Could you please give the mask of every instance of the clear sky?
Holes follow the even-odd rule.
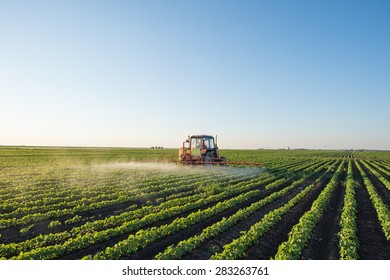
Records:
[[[0,145],[46,145],[144,147],[154,146],[179,147],[188,134],[217,134],[220,148],[347,148],[390,149],[390,1],[325,0],[313,1],[267,0],[249,1],[205,0],[183,1],[179,0],[97,1],[4,1],[0,0]]]

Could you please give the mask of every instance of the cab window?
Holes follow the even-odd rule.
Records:
[[[204,138],[204,142],[207,149],[214,149],[214,142],[212,138]]]
[[[192,138],[191,141],[191,147],[193,148],[197,148],[202,149],[203,147],[203,139],[199,138]]]

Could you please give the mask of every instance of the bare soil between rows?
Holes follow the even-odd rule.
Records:
[[[339,249],[339,239],[338,235],[340,228],[340,222],[341,214],[344,202],[346,172],[343,172],[339,179],[335,189],[333,192],[329,202],[319,222],[313,231],[311,238],[305,249],[302,251],[301,259],[330,260],[336,260],[340,258]]]
[[[282,197],[270,204],[264,207],[257,212],[253,214],[243,221],[211,240],[207,242],[202,246],[186,256],[184,259],[209,259],[214,253],[222,251],[224,245],[239,237],[242,231],[247,231],[254,224],[258,222],[268,213],[283,205],[287,202],[299,192],[314,182],[321,174],[316,174],[316,175]],[[287,235],[291,227],[295,222],[294,218],[299,219],[301,212],[304,212],[310,205],[311,199],[317,196],[321,190],[323,184],[317,184],[313,190],[309,193],[302,203],[295,206],[290,210],[280,222],[260,239],[258,244],[248,251],[246,259],[270,259],[270,257],[274,255],[274,250],[278,248],[280,238],[282,238]],[[288,221],[289,225],[285,226]]]
[[[364,185],[363,179],[355,164],[353,164],[353,169],[354,177],[360,185],[356,189],[357,213],[357,235],[359,242],[359,247],[358,251],[359,259],[366,260],[390,260],[390,242],[386,240],[377,217],[377,214],[368,194],[367,190]]]
[[[163,240],[155,242],[144,249],[142,249],[133,255],[124,257],[124,259],[151,259],[163,248],[167,247],[176,241],[168,241],[174,239],[178,241],[182,240],[191,236],[196,228],[201,226],[205,227],[212,224],[225,215],[229,215],[245,205],[249,205],[255,201],[269,195],[271,192],[279,190],[285,186],[284,184],[271,191],[266,191],[264,189],[265,183],[261,183],[251,189],[252,190],[258,189],[260,190],[264,190],[260,195],[236,206],[229,209],[218,215],[216,215],[189,228],[167,237]],[[108,247],[112,247],[117,243],[125,239],[134,232],[130,232],[115,238],[96,244],[84,249],[66,255],[60,258],[63,259],[79,259],[87,255],[92,255]],[[184,212],[180,214],[141,229],[146,229],[152,227],[158,227],[162,225],[171,223],[174,220],[186,216],[192,212],[205,209],[215,205],[219,202],[214,202],[199,208]],[[237,194],[226,198],[228,199],[238,195]]]
[[[353,161],[353,171],[355,180],[361,185],[356,188],[357,214],[357,231],[359,242],[358,254],[360,259],[369,260],[390,260],[390,242],[385,238],[374,207],[371,201],[361,175]],[[343,206],[343,201],[345,193],[345,180],[346,174],[345,169],[321,218],[314,231],[307,246],[302,253],[301,259],[317,259],[322,260],[339,259],[338,237],[340,217]],[[274,257],[280,244],[287,240],[292,227],[296,224],[305,212],[309,210],[313,202],[318,196],[330,179],[329,177],[316,184],[312,191],[300,202],[289,210],[277,224],[261,237],[257,244],[248,250],[244,259],[268,260]],[[224,245],[239,237],[242,231],[246,231],[254,224],[259,221],[268,213],[286,203],[300,191],[314,182],[324,171],[314,175],[296,188],[285,195],[266,205],[243,221],[210,240],[183,258],[189,260],[200,260],[209,259],[214,253],[222,251]],[[264,190],[261,195],[226,210],[221,213],[153,243],[133,254],[123,257],[123,259],[134,259],[141,260],[152,259],[160,252],[164,251],[167,247],[200,233],[205,228],[224,218],[234,214],[238,209],[246,207],[272,193],[285,187],[289,184],[285,182],[282,186],[268,191]],[[20,227],[5,229],[0,231],[2,243],[20,242],[34,237],[40,234],[45,234],[71,230],[75,226],[81,225],[87,221],[102,219],[110,216],[114,213],[120,213],[124,211],[130,206],[136,204],[138,208],[144,206],[147,201],[138,201],[134,202],[123,203],[89,211],[79,214],[84,218],[81,222],[70,225],[63,225],[55,229],[48,230],[49,219],[35,223],[31,235],[20,237]],[[101,242],[87,248],[64,255],[59,259],[79,259],[86,255],[92,255],[127,238],[133,231],[107,241]],[[361,164],[368,177],[385,203],[390,207],[390,193],[383,184],[368,168]],[[199,209],[194,209],[143,228],[156,227],[172,222],[176,218],[183,217]],[[260,184],[252,189],[264,189],[265,184]],[[199,208],[203,210],[216,204],[216,202]],[[57,219],[62,222],[72,216],[64,216]]]

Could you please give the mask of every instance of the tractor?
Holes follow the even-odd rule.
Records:
[[[215,141],[213,136],[207,135],[194,135],[190,136],[189,135],[187,140],[183,142],[183,146],[179,150],[179,162],[183,164],[202,164],[209,165],[213,164],[222,165],[226,165],[227,161],[225,157],[220,157],[217,145],[216,136]]]

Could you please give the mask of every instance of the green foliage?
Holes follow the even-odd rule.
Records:
[[[312,229],[318,222],[333,190],[339,182],[339,175],[347,172],[346,189],[339,233],[340,258],[356,260],[359,243],[356,236],[356,205],[354,190],[356,185],[350,165],[355,162],[374,205],[385,236],[389,239],[389,211],[376,190],[378,182],[387,188],[390,171],[390,153],[363,153],[336,151],[313,151],[229,150],[220,152],[231,161],[265,162],[267,168],[231,167],[201,168],[183,167],[165,163],[145,168],[132,164],[142,162],[146,164],[160,160],[169,161],[177,156],[177,149],[22,148],[14,147],[1,147],[0,155],[0,230],[20,230],[18,241],[0,244],[0,259],[57,259],[122,236],[128,236],[123,240],[84,259],[117,259],[135,253],[153,243],[189,228],[198,228],[198,224],[218,215],[220,219],[204,228],[199,228],[199,233],[187,239],[181,240],[156,255],[155,259],[178,259],[202,246],[208,241],[219,236],[265,206],[286,195],[321,172],[319,179],[300,191],[289,201],[265,215],[261,220],[230,243],[224,245],[223,252],[217,252],[217,247],[213,247],[215,259],[235,259],[243,257],[252,246],[310,192],[314,185],[321,181],[332,179],[309,212],[301,218],[298,239],[291,237],[293,255],[283,258],[299,258],[301,247],[305,245]],[[341,160],[348,161],[348,169],[339,167]],[[370,171],[370,176],[364,173],[361,166]],[[235,211],[230,215],[224,215],[234,207]],[[37,225],[48,222],[46,229]],[[378,179],[374,184],[372,178]]]
[[[377,214],[378,219],[382,227],[382,230],[387,240],[390,241],[390,211],[387,205],[383,202],[381,198],[378,194],[374,186],[371,181],[361,167],[360,163],[356,163],[356,165],[360,172],[363,178],[365,187],[366,187]]]
[[[77,223],[81,221],[82,219],[82,217],[78,215],[75,215],[75,216],[69,219],[65,220],[64,224],[65,223],[67,225],[69,225]]]
[[[27,235],[31,232],[30,231],[34,225],[33,223],[32,225],[30,225],[21,229],[20,231],[20,235],[22,236],[26,236]]]
[[[57,227],[61,225],[61,222],[59,221],[51,221],[48,226],[49,229],[52,229]]]
[[[288,240],[284,242],[279,246],[277,254],[275,255],[275,259],[284,260],[298,259],[300,256],[302,251],[306,245],[310,238],[312,232],[321,217],[326,206],[330,198],[332,193],[338,184],[338,180],[343,168],[344,162],[342,162],[339,166],[337,170],[334,174],[331,180],[320,194],[318,198],[313,202],[311,209],[302,216],[297,224],[294,226],[289,234]]]
[[[358,259],[358,252],[359,242],[357,236],[356,217],[357,209],[357,205],[355,197],[355,189],[357,185],[353,177],[352,162],[353,161],[349,160],[348,165],[347,179],[346,186],[346,190],[344,200],[344,206],[341,215],[340,223],[339,242],[339,249],[340,259],[347,260],[353,260]]]

